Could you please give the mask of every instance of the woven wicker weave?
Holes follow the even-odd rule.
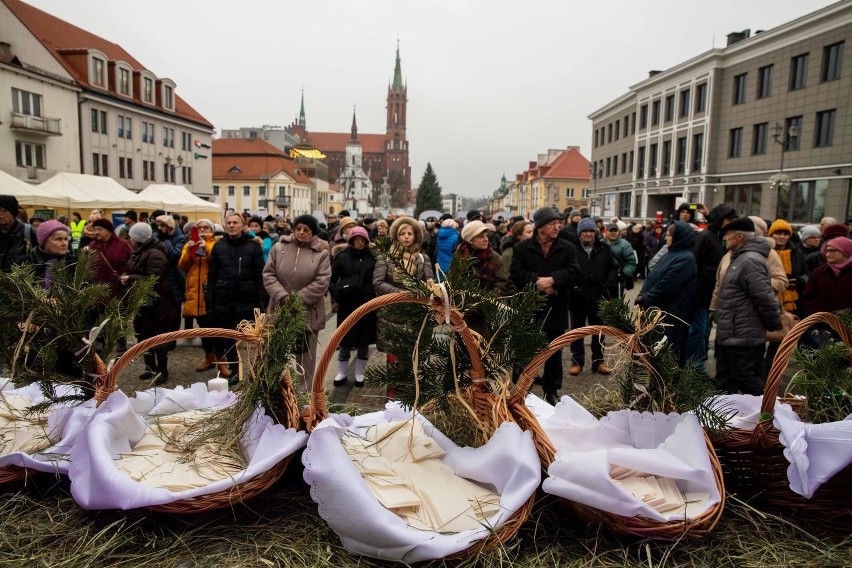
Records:
[[[225,490],[161,505],[146,507],[147,510],[171,514],[194,514],[229,507],[262,493],[274,484],[282,475],[292,459],[292,454],[260,475]],[[188,339],[204,337],[215,337],[231,339],[241,342],[255,342],[260,340],[259,336],[222,328],[196,328],[163,334],[141,341],[126,351],[110,368],[98,385],[95,397],[99,406],[116,388],[116,380],[121,371],[137,356],[154,347],[181,339]],[[287,412],[288,423],[283,425],[288,428],[299,428],[300,424],[298,407],[289,371],[285,371],[282,383],[282,392]]]
[[[725,492],[721,467],[709,439],[705,437],[709,456],[721,501],[700,515],[688,520],[661,522],[641,517],[626,517],[610,513],[571,501],[560,498],[561,503],[583,521],[600,525],[603,529],[618,534],[624,534],[659,540],[676,540],[684,537],[699,538],[708,535],[717,524],[724,507]],[[524,401],[537,372],[550,356],[575,341],[590,336],[602,335],[624,340],[630,336],[617,328],[605,326],[588,326],[572,330],[556,338],[530,362],[521,374],[509,402],[509,408],[519,424],[532,433],[545,472],[555,459],[556,449]]]
[[[344,320],[332,335],[316,367],[312,385],[311,404],[304,418],[309,432],[327,416],[326,402],[323,382],[329,365],[340,343],[348,331],[366,314],[392,304],[419,304],[430,307],[440,321],[444,321],[445,305],[434,297],[417,298],[405,291],[376,297],[358,308]],[[465,324],[462,314],[451,307],[449,323],[460,336],[470,356],[472,369],[470,374],[473,382],[468,393],[468,402],[476,413],[480,421],[489,425],[495,430],[502,422],[515,422],[505,404],[496,397],[485,381],[478,340]],[[530,516],[535,498],[534,493],[525,504],[488,537],[478,541],[469,548],[449,558],[466,558],[500,546],[514,537],[522,524]],[[420,322],[411,322],[412,326]]]
[[[816,519],[824,526],[847,531],[852,529],[852,466],[848,466],[819,488],[809,500],[790,490],[787,474],[789,463],[782,453],[784,448],[779,439],[779,431],[774,427],[772,419],[779,389],[791,355],[801,337],[815,324],[827,324],[834,329],[846,345],[852,347],[852,334],[834,314],[818,313],[805,318],[795,325],[780,344],[767,378],[761,408],[762,415],[771,417],[759,422],[753,430],[736,430],[720,435],[711,435],[719,456],[729,488],[743,498],[754,500],[777,510]],[[801,407],[803,400],[781,400],[792,404],[794,410]]]

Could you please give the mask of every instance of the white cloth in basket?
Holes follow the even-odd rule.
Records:
[[[683,512],[675,514],[659,512],[614,483],[610,475],[611,466],[616,465],[657,476],[674,479],[682,492],[696,497],[696,502],[687,505],[686,514],[690,519],[698,516],[721,501],[703,432],[696,418],[689,414],[642,413],[626,410],[611,412],[599,421],[574,400],[565,395],[555,408],[533,395],[527,395],[526,404],[536,416],[556,450],[555,461],[548,467],[548,476],[542,486],[545,492],[607,512],[627,517],[639,516],[661,522],[683,520]]]
[[[489,536],[492,527],[497,527],[519,510],[536,490],[540,482],[540,463],[531,435],[512,423],[505,423],[499,427],[487,444],[479,448],[459,448],[419,414],[424,430],[447,453],[440,459],[460,476],[491,486],[501,495],[501,512],[488,520],[488,527],[451,534],[422,531],[410,527],[398,515],[382,506],[373,495],[341,444],[340,437],[347,429],[412,418],[412,412],[403,410],[397,403],[388,403],[386,410],[356,417],[345,415],[332,415],[317,426],[312,433],[303,456],[305,481],[311,486],[311,496],[318,505],[320,515],[339,536],[343,545],[352,553],[410,563],[442,558],[469,548],[476,541]]]
[[[791,490],[807,498],[811,498],[817,489],[837,473],[852,463],[852,414],[842,421],[823,424],[805,424],[789,405],[776,402],[772,424],[779,430],[779,440],[784,447],[783,454],[790,464],[786,470]],[[721,395],[714,398],[714,402],[738,411],[738,415],[730,422],[733,428],[752,430],[759,417],[762,397],[747,395]]]
[[[0,468],[12,465],[50,473],[67,474],[69,463],[67,457],[75,436],[85,419],[86,414],[94,407],[94,401],[90,400],[80,404],[65,403],[53,405],[48,413],[46,433],[51,440],[58,440],[55,444],[36,453],[30,454],[19,451],[0,456]],[[44,402],[45,398],[37,383],[18,388],[9,380],[0,378],[0,387],[4,395],[20,395],[29,399],[35,404]],[[58,396],[69,396],[80,393],[80,388],[68,385],[56,385],[55,389]]]
[[[148,425],[138,411],[150,412],[159,407],[163,409],[179,401],[179,410],[214,408],[232,404],[235,399],[233,393],[207,392],[206,384],[199,383],[188,389],[176,389],[170,394],[168,389],[154,389],[137,394],[136,400],[132,402],[123,392],[116,391],[94,412],[88,425],[81,434],[71,453],[72,462],[69,472],[72,496],[84,509],[131,509],[164,504],[221,491],[247,481],[267,471],[306,444],[308,434],[273,424],[272,419],[258,410],[253,414],[241,441],[249,466],[233,478],[221,480],[204,487],[175,492],[165,489],[146,486],[133,480],[118,468],[113,460],[118,454],[129,452],[132,445],[141,439]],[[186,393],[194,394],[193,401],[187,398]]]

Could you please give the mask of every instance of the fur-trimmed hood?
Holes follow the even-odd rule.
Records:
[[[409,225],[413,228],[414,234],[414,241],[408,252],[415,252],[419,251],[422,245],[424,237],[424,230],[418,221],[410,217],[403,216],[394,220],[389,229],[389,236],[392,241],[396,242],[398,232],[403,225]]]

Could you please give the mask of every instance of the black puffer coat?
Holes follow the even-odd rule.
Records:
[[[750,347],[762,345],[766,340],[766,331],[780,329],[780,304],[770,285],[770,274],[767,259],[771,246],[761,238],[749,239],[740,249],[732,251],[730,264],[720,284],[716,316],[717,330],[716,339],[720,346],[739,347]]]
[[[554,240],[546,258],[536,235],[521,242],[514,247],[510,272],[512,281],[519,290],[528,285],[534,285],[539,277],[553,277],[556,294],[547,296],[546,304],[536,317],[545,323],[542,327],[546,330],[559,331],[567,329],[570,292],[579,280],[579,269],[576,248],[567,240],[560,238]]]
[[[619,266],[613,257],[611,248],[596,238],[593,243],[591,253],[588,255],[581,244],[576,245],[579,273],[578,280],[572,290],[570,303],[572,309],[584,308],[588,310],[590,306],[597,306],[602,299],[609,299],[617,295]]]
[[[171,285],[168,280],[169,263],[163,243],[149,237],[147,241],[138,245],[127,261],[126,272],[129,278],[128,286],[134,281],[153,275],[157,276],[157,282],[154,288],[153,303],[142,308],[134,324],[137,336],[141,340],[160,334],[175,331],[180,328],[180,312],[178,303],[174,299]]]
[[[215,243],[211,251],[205,300],[208,314],[228,312],[232,308],[237,312],[245,312],[264,307],[266,299],[262,276],[264,265],[262,248],[252,237],[244,234],[236,238],[226,236]]]
[[[338,326],[356,309],[374,297],[373,276],[376,263],[376,258],[373,251],[368,248],[358,250],[352,247],[347,247],[335,257],[332,266],[329,290],[337,306],[337,322]],[[349,348],[355,348],[376,343],[377,331],[376,315],[374,311],[362,317],[346,335],[341,342],[341,346]],[[344,290],[339,290],[339,282],[357,281],[357,285],[349,286]]]
[[[726,251],[722,240],[719,234],[723,220],[735,212],[731,207],[721,204],[713,208],[709,214],[707,227],[697,235],[693,249],[698,268],[698,274],[696,286],[696,306],[706,308],[710,306],[713,292],[715,286],[717,269]]]

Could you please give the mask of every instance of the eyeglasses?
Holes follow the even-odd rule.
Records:
[[[825,252],[826,254],[833,253],[839,253],[843,254],[838,249],[832,248],[827,248],[829,247],[825,248]]]
[[[210,230],[211,228],[209,226],[205,225],[197,225],[197,228],[200,230]]]

